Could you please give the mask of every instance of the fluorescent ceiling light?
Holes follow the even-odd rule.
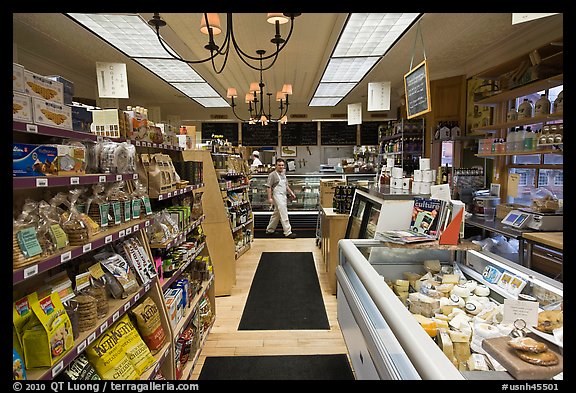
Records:
[[[204,79],[199,75],[188,65],[177,60],[163,59],[146,59],[137,58],[133,59],[152,72],[168,82],[204,82]]]
[[[80,14],[70,13],[68,15],[100,37],[130,57],[139,57],[170,58],[158,41],[156,34],[152,29],[140,16],[136,15],[104,14]]]
[[[336,99],[325,99],[327,86],[323,86],[325,82],[354,82],[354,85],[344,95],[348,94],[365,76],[372,68],[389,50],[392,46],[405,32],[420,15],[419,13],[351,13],[348,19],[325,70],[315,94],[311,101],[309,106],[334,106],[340,102],[343,97]]]
[[[221,96],[207,83],[183,83],[180,82],[176,83],[172,83],[170,84],[185,94],[192,98],[207,97],[216,98]]]
[[[313,107],[314,106],[334,106],[338,104],[342,99],[344,97],[323,98],[318,98],[314,97],[311,101],[309,105],[309,106]]]
[[[315,97],[337,97],[342,98],[348,94],[356,85],[356,83],[320,83],[315,93]]]
[[[226,100],[221,97],[215,98],[205,98],[201,97],[199,98],[193,98],[194,100],[205,107],[212,107],[217,108],[226,107],[230,107],[230,105]]]
[[[359,57],[357,58],[334,58],[330,59],[323,76],[320,82],[359,82],[371,68],[380,58],[378,57]]]

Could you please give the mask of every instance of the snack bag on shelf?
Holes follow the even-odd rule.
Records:
[[[59,250],[65,248],[69,243],[67,234],[65,233],[60,224],[60,216],[58,213],[58,209],[44,201],[40,201],[38,209],[40,218],[38,231],[39,239],[43,249],[49,254],[53,254]]]
[[[119,254],[118,254],[105,251],[94,255],[94,257],[118,282],[122,287],[121,298],[125,298],[131,294],[136,292],[140,288],[129,263]]]
[[[150,350],[153,354],[160,350],[166,341],[166,335],[160,319],[160,312],[157,305],[149,295],[141,303],[134,307],[130,312],[134,318],[138,329],[142,338]]]
[[[86,214],[100,226],[100,228],[104,228],[108,227],[108,218],[110,206],[105,194],[105,184],[101,183],[97,183],[92,186],[92,194],[89,199],[88,197]]]
[[[119,182],[111,183],[105,192],[106,197],[110,205],[108,216],[108,220],[109,226],[115,226],[131,220],[131,199],[128,193],[124,190],[125,182],[120,180]]]
[[[36,262],[42,258],[45,253],[39,241],[38,234],[38,224],[39,218],[37,214],[37,203],[32,201],[25,203],[22,213],[13,222],[13,268],[18,269]]]
[[[70,191],[69,199],[70,203],[70,210],[62,214],[62,227],[67,235],[71,246],[77,246],[85,244],[89,241],[90,237],[94,235],[99,229],[99,225],[95,222],[87,215],[78,211],[76,207],[76,204],[82,192],[82,189],[75,189]]]

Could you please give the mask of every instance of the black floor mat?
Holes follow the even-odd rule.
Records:
[[[251,285],[238,330],[284,330],[307,329],[330,329],[329,324],[314,261],[312,252],[263,252]]]
[[[206,357],[205,361],[199,376],[199,380],[354,380],[354,376],[346,354],[334,354],[332,355],[305,355],[259,356],[238,356]]]

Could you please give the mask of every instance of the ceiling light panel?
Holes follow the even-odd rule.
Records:
[[[190,66],[177,60],[163,59],[150,59],[136,58],[135,60],[143,66],[166,81],[169,82],[204,82],[204,79],[197,74]]]
[[[162,48],[155,33],[152,29],[140,16],[136,15],[104,14],[80,14],[70,13],[68,15],[100,37],[130,57],[141,57],[170,58],[169,54]]]
[[[205,97],[217,98],[221,96],[207,83],[182,83],[171,83],[172,87],[173,86],[185,94],[192,98]]]
[[[323,76],[320,82],[359,82],[372,67],[380,58],[378,57],[361,57],[359,58],[333,58],[329,61]]]
[[[219,98],[194,98],[192,99],[205,107],[217,108],[230,107],[230,104],[225,100],[221,97],[217,97]]]
[[[419,13],[352,13],[334,51],[333,57],[368,56],[382,56],[413,21],[418,17]]]
[[[347,95],[356,85],[356,83],[320,83],[318,87],[314,96],[317,97],[337,97],[341,98]]]
[[[317,106],[334,106],[338,104],[342,99],[343,97],[322,98],[318,98],[314,97],[311,101],[309,105],[310,106],[312,107]]]

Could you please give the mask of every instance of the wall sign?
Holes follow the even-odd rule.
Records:
[[[129,98],[126,64],[122,63],[112,63],[96,62],[98,93],[100,98]]]
[[[423,60],[422,62],[406,74],[404,76],[405,95],[406,99],[407,117],[409,119],[416,117],[431,111],[430,92],[429,80],[426,60]]]
[[[261,123],[254,124],[242,123],[242,146],[278,146],[278,123],[274,122],[270,122],[268,125],[262,126]]]
[[[318,143],[317,122],[292,122],[281,125],[281,146],[304,146],[317,145]]]
[[[321,145],[337,145],[341,146],[346,145],[357,145],[357,125],[348,125],[347,122],[341,122],[335,121],[329,122],[321,122]]]
[[[229,123],[215,122],[213,123],[202,123],[201,127],[201,135],[202,141],[210,140],[213,134],[218,135],[222,135],[224,139],[226,139],[234,146],[238,146],[239,139],[238,132],[238,123]]]

